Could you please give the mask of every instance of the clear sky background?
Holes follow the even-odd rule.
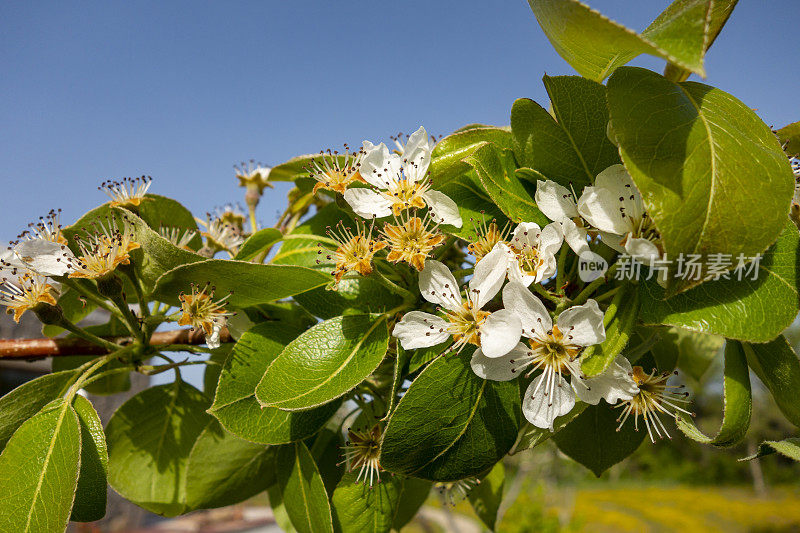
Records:
[[[364,139],[387,140],[392,133],[414,131],[421,123],[434,134],[446,134],[467,123],[507,124],[511,104],[517,97],[530,97],[546,105],[541,76],[575,73],[551,48],[525,1],[313,1],[211,2],[170,0],[121,2],[3,2],[0,6],[0,242],[11,239],[30,221],[54,207],[63,207],[65,224],[106,199],[95,187],[106,178],[148,174],[155,178],[151,191],[178,199],[199,215],[215,206],[242,199],[231,166],[250,157],[275,165],[293,156]],[[800,70],[796,65],[798,0],[742,0],[707,58],[708,83],[730,92],[755,109],[768,124],[778,127],[799,119]],[[590,5],[637,30],[643,29],[669,2],[652,0],[588,0]],[[284,201],[285,186],[261,205],[260,220],[271,223]],[[662,70],[663,62],[650,57],[634,63]]]

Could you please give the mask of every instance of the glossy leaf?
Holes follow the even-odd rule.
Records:
[[[106,428],[107,440],[109,448],[109,484],[123,497],[152,512],[166,516],[174,516],[186,511],[186,467],[192,447],[200,434],[211,419],[205,412],[208,406],[208,400],[202,393],[187,383],[180,381],[149,388],[126,401],[113,415]]]
[[[388,333],[385,315],[353,315],[333,318],[313,327],[292,341],[270,365],[256,389],[256,398],[263,407],[277,407],[284,410],[302,410],[322,405],[340,397],[354,388],[375,370],[385,356],[388,346]]]
[[[62,395],[77,376],[74,371],[63,371],[45,375],[25,383],[0,398],[0,450],[4,447],[13,434],[24,422],[32,417],[46,405]]]
[[[575,419],[554,435],[553,439],[563,453],[589,469],[598,477],[607,469],[626,458],[637,449],[647,434],[645,430],[635,431],[631,419],[617,432],[619,411],[603,401],[597,405],[588,405]]]
[[[241,246],[234,259],[243,261],[247,261],[252,259],[273,245],[281,240],[282,236],[281,232],[274,228],[263,228],[250,236]]]
[[[224,430],[217,421],[213,419],[198,437],[190,453],[187,466],[186,487],[186,499],[189,509],[207,509],[227,506],[244,501],[257,494],[264,491],[276,481],[275,448],[252,443],[238,438]]]
[[[547,111],[534,101],[526,98],[522,98],[515,101],[512,107],[510,119],[516,159],[521,166],[536,170],[548,178],[567,187],[571,184],[578,188],[592,183],[595,176],[581,154],[577,151],[577,147],[572,137]]]
[[[335,290],[330,290],[326,287],[319,287],[295,296],[294,300],[310,313],[324,319],[329,319],[341,315],[385,312],[395,308],[402,303],[402,297],[389,291],[386,287],[379,282],[371,278],[358,277],[360,278],[342,280]]]
[[[322,479],[313,458],[305,444],[299,442],[292,445],[287,445],[279,448],[277,456],[277,476],[282,495],[282,501],[294,527],[300,533],[318,533],[333,532],[333,527],[331,509]]]
[[[608,99],[611,118],[623,161],[641,193],[648,213],[660,232],[665,253],[672,260],[667,281],[667,297],[699,284],[703,281],[678,277],[679,254],[699,254],[701,264],[711,263],[710,254],[723,253],[732,258],[729,268],[735,267],[739,253],[748,258],[761,253],[772,244],[786,226],[786,217],[793,192],[793,176],[785,155],[773,133],[749,107],[721,90],[695,82],[674,83],[647,69],[627,67],[617,70],[608,82]]]
[[[333,493],[345,472],[345,465],[342,461],[342,448],[345,444],[339,421],[334,418],[313,437],[313,444],[310,451],[317,465],[329,498]]]
[[[75,395],[73,402],[73,407],[78,417],[81,435],[81,452],[80,469],[75,499],[70,520],[82,522],[89,522],[102,519],[106,513],[108,456],[106,442],[102,423],[92,404],[87,399],[80,395]]]
[[[704,334],[679,328],[658,328],[659,339],[651,350],[659,369],[666,371],[679,367],[682,371],[698,381],[702,379],[726,342],[721,336]]]
[[[57,399],[19,427],[0,456],[0,479],[3,485],[3,496],[0,500],[0,531],[18,533],[46,533],[64,531],[68,522],[78,480],[81,456],[81,439],[78,417],[70,404],[63,399]]]
[[[440,140],[436,145],[431,155],[431,163],[429,169],[435,188],[438,189],[469,171],[470,166],[463,161],[484,143],[488,142],[496,145],[499,149],[512,148],[511,132],[507,129],[490,126],[475,125],[476,127],[463,128]]]
[[[800,389],[800,361],[785,337],[781,335],[771,342],[764,344],[743,344],[745,353],[750,367],[769,390],[781,411],[788,420],[796,426],[800,427],[800,397],[798,393]]]
[[[795,461],[800,462],[800,438],[789,438],[779,441],[765,441],[760,444],[757,451],[754,455],[740,459],[740,461],[750,460],[776,453],[780,454]]]
[[[653,325],[665,324],[685,328],[699,332],[715,334],[734,339],[755,342],[766,342],[772,340],[791,324],[799,310],[797,270],[798,258],[798,231],[793,225],[789,224],[776,242],[760,259],[756,280],[750,279],[753,273],[746,273],[741,281],[731,272],[731,279],[705,282],[700,286],[666,300],[664,290],[654,281],[640,282],[640,319],[643,323]]]
[[[487,143],[477,149],[464,160],[473,168],[483,187],[493,201],[503,212],[510,219],[515,222],[535,222],[541,225],[546,225],[549,221],[536,206],[533,197],[533,191],[528,191],[533,187],[529,184],[523,184],[515,174],[516,164],[511,150],[498,151],[494,145]]]
[[[503,499],[503,491],[505,480],[505,469],[502,462],[498,462],[492,469],[487,476],[480,480],[480,483],[471,489],[468,494],[468,498],[476,514],[489,530],[494,531],[496,526],[498,515],[498,511]]]
[[[286,533],[296,533],[297,531],[292,524],[283,501],[283,497],[280,486],[278,484],[274,484],[269,488],[267,492],[269,499],[269,504],[274,515],[276,524]]]
[[[393,528],[398,531],[411,521],[425,502],[433,484],[429,481],[411,477],[403,479],[401,491],[393,520]]]
[[[333,518],[336,531],[343,533],[382,533],[387,532],[391,529],[401,494],[403,482],[401,477],[383,473],[379,482],[371,486],[356,480],[357,472],[350,472],[345,474],[337,486],[331,499]]]
[[[255,391],[267,368],[284,349],[302,330],[280,322],[267,322],[256,326],[242,336],[233,348],[222,369],[213,404],[209,410],[220,422],[226,430],[241,438],[255,443],[268,444],[281,444],[303,439],[315,434],[337,410],[339,403],[335,402],[304,412],[286,412],[273,407],[261,408],[255,396]]]
[[[462,228],[456,229],[451,226],[447,226],[443,228],[446,233],[470,241],[474,239],[478,230],[495,219],[501,229],[509,221],[502,211],[493,203],[473,172],[451,181],[441,188],[441,192],[445,193],[457,204],[463,223]]]
[[[800,156],[800,122],[794,122],[780,129],[776,132],[780,142],[784,149],[788,154],[796,157]]]
[[[594,177],[609,166],[620,162],[619,154],[616,146],[608,139],[607,130],[609,118],[605,87],[599,83],[577,76],[558,76],[552,77],[544,75],[543,82],[551,102],[553,116],[566,134],[585,171],[591,182]]]
[[[606,310],[603,321],[606,332],[606,340],[601,344],[588,347],[584,352],[583,359],[581,365],[582,370],[587,377],[596,376],[604,371],[622,351],[627,344],[638,318],[639,304],[636,287],[630,283],[621,287]]]
[[[500,382],[484,380],[474,374],[469,365],[469,349],[460,354],[440,357],[426,367],[412,384],[390,417],[382,443],[381,463],[388,471],[438,481],[450,481],[480,474],[499,460],[509,451],[515,442],[520,422],[520,394],[517,382]]]
[[[742,344],[736,341],[728,341],[725,350],[724,393],[723,419],[719,430],[712,438],[703,434],[685,415],[676,419],[678,428],[687,436],[699,442],[719,447],[729,447],[739,443],[745,436],[749,427],[752,408],[751,390],[748,365]]]
[[[195,218],[190,211],[176,200],[155,194],[147,194],[145,198],[136,211],[140,218],[146,222],[155,232],[159,233],[161,228],[196,231],[197,233],[189,242],[189,247],[195,250],[202,246],[202,241]]]
[[[714,0],[709,4],[711,5],[704,28],[704,36],[702,50],[703,55],[711,46],[721,31],[736,6],[738,0]],[[668,63],[664,72],[665,77],[674,81],[686,81],[692,72],[671,63]],[[679,9],[684,6],[692,6],[693,0],[677,0],[658,18],[660,19],[674,10]],[[658,19],[650,26],[653,26],[660,21]],[[676,38],[680,39],[680,33],[678,33]]]
[[[316,262],[325,258],[321,256],[321,238],[325,238],[328,226],[332,228],[341,222],[347,227],[354,228],[354,222],[351,216],[345,211],[339,208],[335,203],[331,203],[318,210],[316,214],[305,221],[288,234],[271,263],[277,265],[296,265],[317,268],[321,266]],[[327,242],[324,247],[332,247]],[[329,272],[333,267],[326,267]]]
[[[704,26],[707,15],[709,0],[686,2],[688,9],[678,10],[663,18],[660,25],[652,25],[641,35],[611,20],[577,0],[529,0],[529,4],[541,27],[558,54],[583,76],[595,81],[601,81],[616,69],[640,54],[650,54],[667,60],[704,77],[703,58]],[[672,39],[675,34],[683,35],[682,39]]]
[[[177,305],[179,294],[183,291],[188,291],[191,283],[200,284],[208,282],[215,286],[217,297],[234,291],[227,303],[235,307],[247,307],[288,297],[328,283],[331,279],[329,275],[305,267],[276,265],[265,265],[229,260],[212,260],[186,265],[173,269],[159,278],[153,293],[161,301]]]

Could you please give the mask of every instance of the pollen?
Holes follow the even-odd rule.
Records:
[[[51,210],[45,217],[39,217],[39,221],[29,224],[27,229],[17,236],[19,240],[44,240],[65,245],[67,244],[67,240],[62,234],[62,226],[60,221],[61,213],[61,209],[56,210]]]
[[[425,209],[427,205],[423,195],[431,186],[430,180],[416,181],[409,179],[406,177],[388,183],[387,190],[380,192],[392,202],[392,210],[394,215],[398,216],[404,211],[411,208]]]
[[[472,242],[468,244],[467,248],[471,255],[475,258],[476,264],[486,255],[491,252],[495,245],[499,243],[503,243],[508,244],[511,232],[510,222],[507,222],[504,227],[500,229],[495,218],[487,225],[485,219],[478,224],[472,219],[475,229],[475,234]]]
[[[480,348],[480,329],[486,319],[491,313],[478,309],[474,303],[469,299],[463,303],[461,308],[454,311],[447,311],[445,319],[449,322],[448,331],[452,334],[454,342],[452,350],[459,352],[467,344],[471,344]]]
[[[386,260],[393,262],[407,262],[420,272],[424,269],[425,261],[431,251],[443,243],[445,238],[438,230],[438,224],[433,223],[430,214],[428,212],[424,218],[405,215],[395,216],[395,224],[385,224],[382,233],[390,249]]]
[[[313,189],[314,195],[323,188],[343,195],[345,190],[355,182],[366,183],[359,171],[364,151],[350,152],[348,145],[344,145],[345,150],[341,154],[337,151],[328,150],[320,152],[318,157],[312,158],[310,164],[307,168],[311,177],[317,181]]]
[[[631,377],[639,388],[639,392],[630,400],[624,401],[616,407],[622,407],[622,413],[618,419],[620,424],[616,431],[619,431],[632,413],[634,417],[634,428],[638,431],[638,422],[640,415],[643,419],[651,441],[655,443],[655,437],[662,438],[671,438],[659,414],[663,413],[672,418],[676,418],[680,412],[694,417],[694,414],[681,406],[689,403],[688,392],[682,391],[683,385],[668,385],[667,381],[674,374],[670,372],[658,373],[654,370],[649,373],[645,372],[641,366],[636,366],[632,368]]]
[[[380,473],[383,469],[380,464],[380,448],[382,431],[380,425],[376,424],[371,429],[357,430],[348,429],[348,439],[342,449],[344,458],[340,464],[347,463],[347,471],[352,472],[358,471],[356,482],[362,482],[372,487],[375,482],[380,483]]]
[[[214,301],[214,294],[215,288],[206,283],[201,290],[197,285],[191,284],[191,294],[180,293],[179,297],[182,313],[178,321],[178,325],[183,326],[189,325],[194,329],[202,329],[207,338],[218,332],[226,322],[228,316],[234,315],[226,311],[224,304],[231,294]]]
[[[143,176],[135,178],[126,177],[119,180],[108,180],[102,183],[98,189],[106,193],[111,198],[110,206],[129,206],[138,207],[144,199],[147,192],[152,182],[152,178],[148,176]]]
[[[327,260],[336,264],[332,273],[337,283],[349,272],[356,272],[364,276],[371,274],[373,270],[372,262],[376,252],[386,247],[386,243],[372,238],[374,223],[374,219],[368,229],[362,221],[356,221],[356,231],[354,232],[340,221],[334,228],[328,227],[326,232],[338,245],[336,250],[325,255]],[[326,250],[320,249],[317,254],[325,254]],[[317,264],[321,264],[321,260],[317,260]]]
[[[76,235],[75,238],[79,251],[74,260],[70,260],[73,271],[69,274],[69,278],[77,278],[98,279],[111,273],[120,265],[130,264],[130,252],[140,247],[139,243],[135,241],[134,236],[125,219],[120,222],[116,219],[108,217],[105,222],[99,221],[95,222],[93,231],[84,228],[84,235]]]
[[[19,323],[21,317],[26,311],[34,309],[38,305],[45,304],[53,306],[57,305],[56,297],[57,293],[56,289],[48,283],[46,277],[30,272],[28,272],[18,277],[16,281],[6,278],[0,279],[0,304],[7,306],[7,314],[13,314],[14,322]]]

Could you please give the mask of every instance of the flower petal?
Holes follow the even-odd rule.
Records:
[[[344,193],[344,198],[356,214],[361,217],[367,219],[374,217],[380,218],[388,216],[392,213],[391,208],[392,202],[382,195],[370,189],[358,187],[360,188],[348,188]]]
[[[419,277],[419,286],[422,296],[428,301],[454,311],[460,309],[462,304],[462,300],[457,282],[448,268],[441,262],[434,260],[427,260],[423,269]]]
[[[582,401],[595,405],[599,402],[600,398],[604,398],[611,406],[621,400],[630,400],[639,390],[635,382],[631,377],[631,365],[624,356],[618,356],[604,372],[597,376],[583,380],[573,378],[572,382],[577,395]]]
[[[438,223],[451,225],[457,228],[462,227],[463,223],[457,204],[448,196],[438,191],[430,190],[423,195],[434,219]]]
[[[521,326],[519,318],[511,310],[503,309],[493,313],[487,317],[480,327],[480,338],[481,348],[485,356],[491,358],[500,357],[506,354],[514,348],[519,342],[521,334]]]
[[[524,357],[529,349],[522,343],[518,343],[513,349],[503,356],[495,358],[490,358],[485,356],[480,348],[474,352],[470,362],[471,367],[476,375],[484,379],[499,381],[509,381],[521,375],[514,370],[515,366],[512,362],[515,358]]]
[[[624,247],[626,252],[631,256],[645,265],[651,266],[661,258],[661,255],[656,245],[647,239],[641,238],[629,238],[626,241]]]
[[[552,327],[552,320],[544,304],[523,285],[511,281],[503,290],[503,303],[506,310],[510,310],[519,318],[523,335],[529,338],[544,338]]]
[[[588,346],[601,343],[605,340],[606,335],[603,323],[603,314],[595,300],[590,299],[585,304],[571,307],[560,314],[557,319],[557,326],[568,343],[581,346]]]
[[[361,161],[359,172],[364,179],[370,184],[381,189],[386,189],[391,184],[397,182],[398,177],[401,167],[401,163],[398,156],[390,153],[386,145],[382,143],[376,146],[368,141],[364,141],[364,150],[366,152]]]
[[[566,380],[562,377],[556,376],[557,381],[552,393],[548,393],[546,384],[541,383],[547,374],[542,373],[530,384],[525,393],[522,405],[522,411],[526,419],[535,426],[544,429],[554,430],[553,423],[558,416],[562,416],[570,412],[575,404],[575,392]]]
[[[450,335],[447,329],[448,323],[438,316],[419,311],[412,311],[405,314],[400,321],[395,326],[391,334],[398,339],[404,349],[409,350],[433,346],[446,341]]]
[[[565,187],[550,180],[543,181],[537,179],[537,187],[535,195],[535,201],[538,208],[552,221],[561,222],[579,216],[575,199],[571,192]]]
[[[601,172],[595,179],[595,187],[604,188],[610,192],[624,208],[626,216],[637,220],[641,218],[644,211],[644,207],[642,197],[628,172],[622,164],[616,164],[610,166]]]
[[[572,250],[579,256],[585,252],[589,252],[590,248],[587,239],[587,230],[584,228],[579,228],[574,221],[570,219],[566,219],[561,222],[564,239]]]
[[[607,189],[599,187],[585,187],[583,193],[578,202],[578,210],[581,216],[590,224],[601,231],[616,234],[624,234],[633,230],[632,220],[628,215],[624,216],[620,210],[622,206],[620,200],[621,196],[615,194]]]
[[[46,276],[62,276],[74,270],[70,264],[75,258],[72,252],[65,245],[42,239],[35,239],[21,242],[14,247],[14,252],[21,261],[31,269],[40,274]]]
[[[473,276],[469,283],[470,299],[479,310],[497,294],[505,280],[509,262],[509,255],[508,250],[503,244],[498,244],[485,256],[481,260],[475,267]]]
[[[539,243],[539,238],[542,230],[539,225],[533,222],[521,222],[514,230],[512,238],[513,246],[518,249],[523,249],[524,247],[537,248]]]

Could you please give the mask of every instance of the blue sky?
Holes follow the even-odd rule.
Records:
[[[106,198],[95,187],[106,178],[148,174],[156,178],[151,191],[178,199],[198,214],[241,197],[232,173],[232,164],[252,157],[274,165],[295,155],[368,139],[384,140],[397,131],[411,132],[423,123],[429,131],[441,135],[470,122],[506,124],[513,99],[526,96],[547,104],[540,76],[575,73],[550,47],[525,1],[289,2],[171,2],[3,2],[0,6],[0,63],[4,72],[0,80],[0,241],[11,239],[29,222],[53,207],[63,207],[66,224]],[[797,1],[742,1],[707,58],[708,82],[730,92],[756,110],[769,125],[780,126],[797,119],[800,70],[795,66]],[[591,0],[587,3],[639,31],[669,2],[620,0]],[[284,201],[285,188],[274,192],[258,213],[262,221],[271,222]],[[636,63],[661,70],[663,62],[649,57]]]

